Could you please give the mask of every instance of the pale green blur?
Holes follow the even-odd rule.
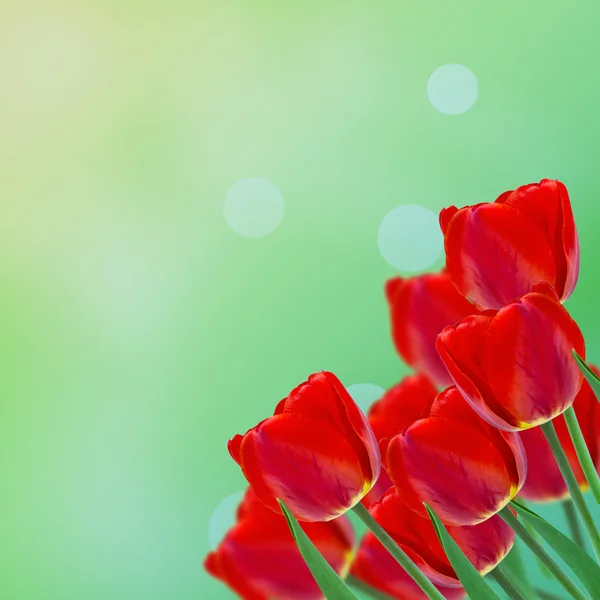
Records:
[[[493,200],[501,191],[546,177],[564,180],[571,194],[582,245],[581,279],[569,307],[586,335],[590,359],[600,361],[600,320],[596,311],[600,264],[598,151],[600,70],[599,3],[588,0],[568,9],[563,2],[397,1],[374,2],[122,2],[27,0],[0,6],[0,341],[0,596],[7,600],[98,600],[231,599],[232,594],[202,571],[210,516],[220,501],[243,488],[245,481],[226,451],[226,439],[263,419],[289,390],[317,369],[333,370],[345,384],[368,383],[388,387],[408,371],[393,353],[382,286],[395,271],[378,253],[377,234],[382,217],[399,204],[420,204],[436,211],[446,205]],[[262,239],[241,238],[228,227],[222,210],[226,192],[241,178],[264,177],[281,191],[286,213],[277,231]],[[435,111],[426,95],[429,74],[444,63],[464,64],[478,77],[479,97],[470,111],[452,117]]]

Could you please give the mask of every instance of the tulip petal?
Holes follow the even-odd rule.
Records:
[[[435,526],[436,531],[453,566],[465,589],[470,596],[479,600],[500,600],[484,579],[465,555],[454,539],[449,533],[440,519],[435,512],[430,506],[426,505],[427,512]]]
[[[548,296],[536,293],[531,293],[503,308],[492,321],[484,351],[484,367],[487,379],[495,397],[503,400],[502,404],[515,418],[515,429],[522,429],[546,422],[565,411],[573,402],[582,384],[582,376],[572,358],[571,351],[574,347],[577,352],[585,352],[584,340],[579,329],[563,306]]]
[[[523,431],[519,434],[526,450],[528,460],[531,467],[525,483],[519,493],[519,497],[536,502],[541,502],[566,499],[569,495],[566,485],[557,465],[548,443],[540,427],[536,427]]]
[[[321,420],[332,427],[350,443],[354,449],[362,467],[365,478],[372,483],[376,481],[381,467],[379,449],[374,435],[364,415],[334,374],[326,372],[312,374],[307,381],[296,388],[291,392],[281,410],[283,414],[295,414],[309,416],[313,419]]]
[[[356,579],[398,600],[428,600],[426,596],[412,579],[375,537],[370,531],[363,539],[355,559],[352,564],[351,575]],[[447,600],[462,600],[466,597],[463,588],[453,588],[435,585]]]
[[[411,510],[404,500],[404,489],[401,494],[397,489],[391,488],[379,501],[371,506],[370,511],[372,516],[394,540],[428,578],[435,583],[455,587],[460,585],[437,537],[431,522],[426,518],[416,514]]]
[[[527,461],[524,447],[519,435],[514,432],[504,431],[490,425],[475,412],[464,397],[455,386],[450,386],[436,397],[431,410],[431,417],[454,420],[466,425],[470,425],[476,429],[492,442],[504,458],[514,489],[519,490],[522,486],[527,476]]]
[[[435,348],[436,338],[444,328],[477,311],[456,289],[446,272],[435,274],[426,274],[404,280],[396,292],[390,305],[390,313],[392,328],[392,335],[395,346],[404,361],[418,371],[425,373],[439,386],[445,386],[451,383],[451,379]]]
[[[453,527],[447,526],[448,532],[477,570],[483,575],[489,573],[496,565],[500,563],[513,547],[515,535],[511,528],[496,514],[488,519],[474,526]]]
[[[446,227],[445,244],[447,269],[455,285],[464,296],[482,308],[500,308],[509,302],[529,292],[533,284],[540,281],[556,282],[556,268],[551,247],[544,233],[536,227],[532,227],[531,220],[513,208],[502,203],[488,203],[461,209],[452,218]]]
[[[447,327],[438,337],[436,347],[440,356],[457,387],[474,410],[485,420],[498,429],[512,430],[515,428],[516,420],[494,396],[486,380],[481,349],[485,346],[489,330],[495,311],[487,311],[480,314],[466,317],[456,325]]]
[[[494,444],[476,429],[458,422],[444,419],[428,418],[417,422],[390,442],[387,453],[388,471],[396,487],[403,490],[407,487],[406,498],[412,509],[425,517],[426,512],[419,500],[429,503],[448,525],[473,525],[490,517],[508,503],[517,490],[502,454]]]
[[[277,498],[283,500],[301,521],[328,521],[340,515],[360,501],[371,486],[371,482],[365,479],[359,458],[350,444],[337,430],[322,421],[298,414],[283,413],[268,419],[245,435],[240,449],[241,465],[244,474],[261,500],[273,510],[278,510]]]
[[[399,383],[387,390],[383,396],[372,405],[368,413],[368,420],[377,440],[385,438],[391,438],[417,420],[428,416],[433,401],[437,394],[437,390],[429,378],[422,374],[415,374],[404,377]]]
[[[531,184],[520,187],[504,196],[503,201],[506,205],[511,206],[529,218],[545,234],[552,249],[556,267],[556,286],[560,298],[565,299],[571,295],[577,281],[579,265],[579,245],[571,205],[566,187],[561,182],[553,180],[543,180],[538,184]]]

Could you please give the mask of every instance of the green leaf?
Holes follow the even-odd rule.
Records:
[[[483,577],[471,563],[447,531],[445,527],[431,507],[425,504],[426,509],[432,521],[438,537],[451,564],[459,578],[469,597],[479,600],[501,600],[486,582]]]
[[[594,598],[600,598],[600,565],[580,547],[543,518],[513,499],[511,505],[521,518],[532,526],[539,534],[556,552],[570,568]]]
[[[531,598],[535,597],[533,589],[529,580],[526,568],[522,557],[521,550],[516,539],[512,548],[502,561],[501,566],[506,573],[512,580],[516,580],[517,587],[522,590],[523,595],[527,598]]]
[[[579,356],[575,350],[573,350],[573,354],[577,363],[579,368],[590,385],[596,396],[600,402],[600,379],[591,369],[581,357]]]
[[[310,539],[302,529],[296,519],[281,500],[278,500],[289,527],[296,543],[307,565],[319,587],[327,600],[358,600],[356,596],[352,593],[346,584],[337,574],[320,553]]]

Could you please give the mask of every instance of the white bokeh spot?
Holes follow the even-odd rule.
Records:
[[[248,178],[238,182],[227,192],[224,203],[224,214],[226,221],[233,231],[242,236],[252,238],[262,238],[272,233],[280,224],[284,215],[284,202],[280,191],[269,181],[259,178]]]
[[[366,414],[373,403],[382,397],[385,392],[385,389],[377,385],[370,383],[358,383],[350,385],[346,388],[348,392],[360,409]]]
[[[446,64],[436,69],[429,78],[427,88],[428,97],[431,103],[439,112],[449,115],[457,115],[465,112],[473,106],[478,96],[478,80],[471,70],[461,64]]]
[[[443,238],[436,215],[426,207],[407,204],[395,208],[386,215],[379,226],[378,237],[379,249],[382,255],[392,266],[401,271],[417,272],[428,268],[434,264],[439,257],[443,249]]]
[[[236,512],[239,505],[242,500],[244,493],[240,491],[233,494],[221,501],[211,515],[208,526],[208,533],[209,543],[211,550],[215,550],[223,539],[226,534],[236,522]]]

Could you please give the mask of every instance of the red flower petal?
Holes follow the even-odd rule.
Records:
[[[553,252],[553,256],[556,264],[556,285],[559,296],[563,299],[568,298],[574,289],[578,277],[579,261],[579,247],[575,225],[568,193],[565,186],[561,182],[553,180],[543,180],[538,184],[528,184],[506,194],[502,201],[507,205],[511,206],[528,217],[544,233]]]
[[[448,560],[429,517],[422,517],[413,512],[404,501],[404,494],[400,495],[397,489],[391,488],[379,501],[371,506],[370,512],[373,517],[402,548],[425,574],[433,581],[442,585],[458,586],[459,583],[455,573]]]
[[[486,376],[494,395],[515,418],[515,429],[522,429],[546,422],[560,414],[571,405],[582,384],[582,376],[572,356],[572,349],[576,350],[582,357],[585,353],[584,341],[579,329],[562,305],[548,296],[532,292],[503,308],[496,316],[491,323],[483,358]]]
[[[497,514],[474,526],[456,527],[449,527],[448,532],[479,572],[484,575],[490,572],[508,553],[514,545],[515,535],[512,530]]]
[[[511,473],[502,452],[477,429],[459,422],[433,418],[428,418],[417,422],[391,441],[387,453],[388,471],[397,488],[402,489],[411,508],[422,515],[426,515],[422,502],[430,504],[442,520],[449,525],[473,525],[487,519],[507,504],[517,492]]]
[[[532,225],[531,220],[520,212],[503,203],[487,203],[476,206],[464,208],[458,211],[447,225],[445,236],[446,264],[452,280],[462,294],[482,308],[500,308],[509,302],[527,293],[535,282],[544,281],[556,285],[556,266],[551,247],[544,233],[537,227]]]
[[[436,397],[431,410],[431,417],[457,421],[465,425],[469,425],[479,430],[496,447],[503,457],[514,488],[520,490],[527,476],[527,462],[524,448],[518,433],[500,430],[484,421],[472,408],[455,386],[450,386]]]
[[[334,374],[326,372],[321,372],[310,376],[307,382],[303,383],[292,391],[285,402],[282,410],[283,414],[295,414],[309,416],[313,419],[317,419],[331,426],[351,444],[362,466],[366,479],[372,482],[376,481],[381,467],[377,441],[363,413],[357,406],[347,391]]]
[[[407,364],[429,376],[437,385],[446,386],[451,380],[435,348],[435,342],[438,335],[445,327],[454,323],[468,315],[478,312],[476,308],[460,295],[452,283],[448,274],[443,272],[436,274],[426,274],[403,280],[402,284],[396,291],[390,304],[390,311],[393,341],[398,352]]]
[[[433,401],[437,394],[437,390],[429,378],[422,374],[414,374],[404,378],[397,384],[385,392],[382,398],[372,405],[368,414],[368,420],[377,440],[393,437],[418,419],[428,416]]]
[[[364,474],[360,459],[346,438],[330,425],[310,417],[298,414],[284,413],[270,418],[244,436],[240,451],[242,471],[261,501],[274,510],[279,510],[277,498],[283,500],[299,520],[310,521],[325,521],[335,518],[359,502],[372,485],[371,479]]]
[[[375,537],[372,533],[368,533],[363,539],[355,559],[352,565],[351,574],[368,585],[398,600],[427,600],[427,596]],[[437,588],[447,600],[463,600],[466,595],[462,587],[454,588],[436,585]]]
[[[538,426],[524,431],[519,434],[525,448],[530,469],[525,484],[518,495],[526,499],[537,502],[545,502],[561,500],[569,497],[569,494],[550,447],[543,433]],[[583,436],[597,469],[600,469],[600,406],[588,383],[585,379],[573,405],[575,412],[582,430]],[[567,455],[572,469],[582,489],[587,489],[588,485],[578,459],[565,422],[564,415],[559,415],[553,422],[562,447]]]
[[[480,314],[467,317],[457,324],[444,329],[437,340],[436,346],[440,356],[457,387],[475,411],[484,419],[497,428],[511,430],[516,427],[516,419],[495,397],[487,381],[484,369],[482,348],[484,348],[495,311],[487,311]]]

